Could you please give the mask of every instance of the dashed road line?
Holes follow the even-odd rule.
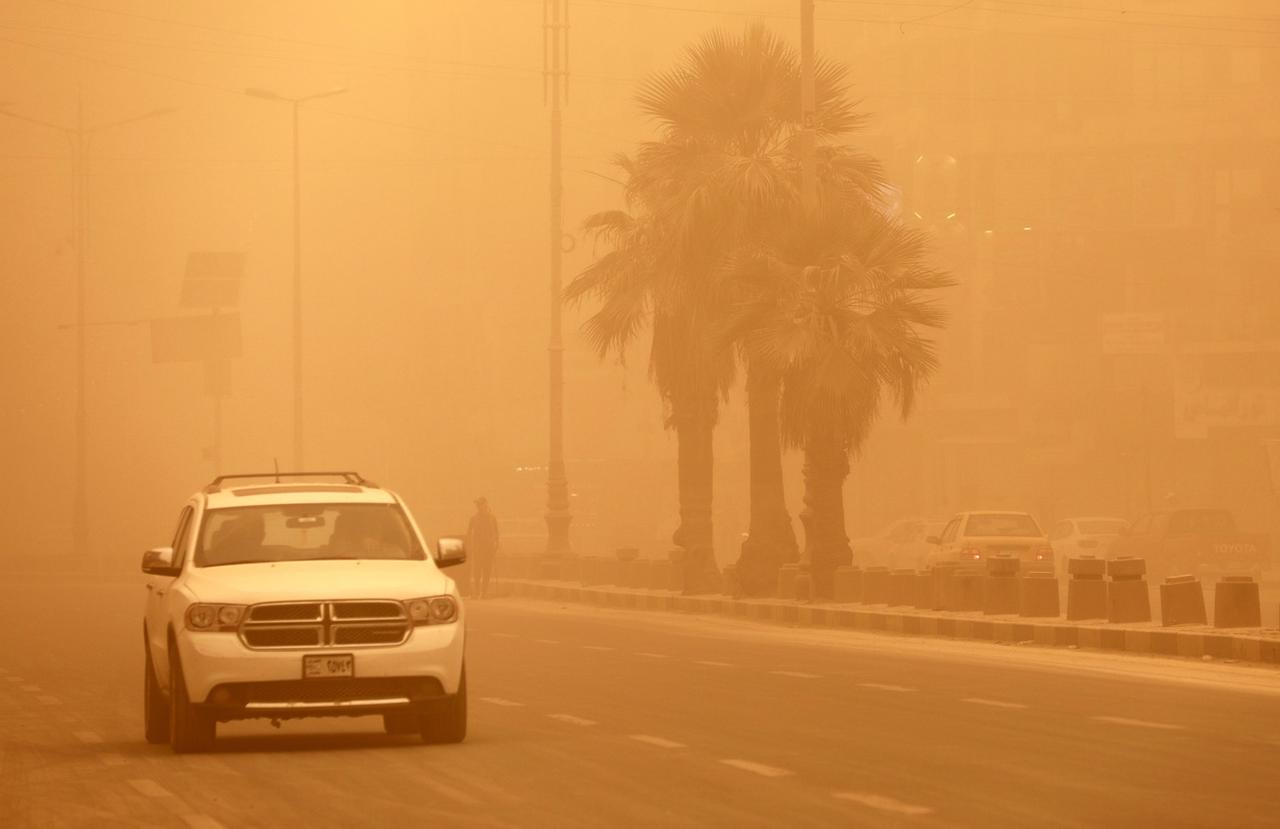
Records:
[[[518,635],[510,633],[502,632],[494,632],[489,635],[500,638],[520,638]]]
[[[583,645],[582,647],[585,649],[597,651],[614,651],[615,647],[596,645]]]
[[[1184,730],[1184,727],[1179,725],[1155,722],[1141,720],[1122,717],[1108,716],[1093,716],[1091,719],[1102,722],[1129,726],[1163,730]]]
[[[113,766],[125,765],[129,762],[124,756],[113,752],[99,754],[99,759],[104,765]]]
[[[155,798],[173,797],[172,793],[167,790],[151,779],[129,779],[128,784],[141,794],[148,797]]]
[[[20,686],[20,690],[34,693],[39,692],[42,690],[40,686],[35,684],[28,684]]]
[[[77,739],[86,744],[99,744],[103,742],[103,738],[95,732],[89,731],[77,731],[72,733]]]
[[[545,644],[560,644],[559,640],[545,639],[535,639],[534,641],[538,643]]]
[[[932,808],[905,803],[889,797],[872,794],[856,792],[834,792],[833,797],[883,811],[910,816],[918,816],[932,813]]]
[[[44,705],[57,705],[61,703],[56,697],[49,695],[40,695],[36,697],[37,701]]]
[[[650,735],[637,734],[629,735],[630,739],[646,744],[662,748],[671,749],[682,748],[686,747],[685,744],[663,738]]]
[[[967,703],[986,706],[1013,709],[1025,709],[1029,706],[1025,704],[1004,701],[979,698],[965,698],[960,701]]]
[[[721,759],[719,762],[725,765],[762,776],[766,777],[775,778],[793,775],[793,772],[783,769],[749,761],[737,759]]]
[[[5,678],[7,682],[14,683],[21,683],[26,680],[19,676],[6,676]]]
[[[781,670],[774,670],[769,672],[774,675],[790,677],[794,678],[813,679],[822,678],[818,675],[801,672]]]
[[[873,683],[859,683],[860,687],[886,691],[901,692],[913,692],[918,690],[914,688],[891,684]]]
[[[667,654],[654,653],[650,652],[636,652],[634,655],[648,658],[663,659],[668,658]]]
[[[549,714],[548,717],[555,720],[579,726],[592,726],[597,724],[596,721],[567,714]]]
[[[507,707],[523,707],[524,703],[518,702],[496,697],[481,697],[480,700],[486,702],[500,706]]]
[[[709,660],[696,660],[695,663],[700,665],[714,667],[736,667],[731,663]]]

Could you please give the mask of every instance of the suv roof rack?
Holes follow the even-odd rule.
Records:
[[[221,491],[223,482],[238,479],[275,478],[275,482],[280,483],[282,478],[304,478],[341,477],[345,483],[355,485],[373,487],[377,485],[362,477],[359,473],[352,471],[274,472],[230,474],[216,476],[210,484],[205,487],[205,493],[211,493]]]

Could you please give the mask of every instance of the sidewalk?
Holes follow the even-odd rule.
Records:
[[[800,603],[779,599],[736,599],[725,596],[682,596],[673,591],[607,586],[583,586],[576,582],[531,579],[501,578],[496,584],[509,589],[512,596],[640,610],[731,616],[770,624],[838,628],[906,635],[932,636],[1009,643],[1092,649],[1204,659],[1221,659],[1280,665],[1280,630],[1260,629],[1226,630],[1203,626],[1164,627],[1158,624],[1113,624],[1105,622],[1066,622],[1060,619],[1039,619],[1008,615],[986,615],[980,612],[932,611],[864,604]]]

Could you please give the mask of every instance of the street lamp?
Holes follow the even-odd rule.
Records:
[[[89,212],[88,207],[86,160],[91,137],[102,131],[175,112],[176,108],[164,107],[126,118],[91,126],[84,125],[83,100],[77,102],[77,119],[74,127],[20,115],[0,107],[0,116],[38,125],[63,133],[71,143],[75,179],[73,229],[74,244],[76,251],[76,396],[75,424],[76,436],[76,468],[72,509],[72,546],[74,551],[85,552],[88,539],[87,466],[86,350],[86,307],[85,296],[86,274],[86,243]]]
[[[301,227],[299,147],[299,116],[301,104],[318,99],[338,95],[348,91],[344,86],[301,97],[288,97],[267,89],[252,87],[244,89],[245,95],[271,101],[292,104],[293,188],[293,231],[294,267],[292,293],[293,315],[294,433],[294,456],[295,470],[300,471],[304,469],[303,448],[301,302]]]

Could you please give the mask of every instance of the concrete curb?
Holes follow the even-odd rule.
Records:
[[[1280,633],[1230,633],[1215,629],[1176,629],[1150,625],[1119,625],[1103,623],[1076,623],[1009,616],[985,616],[980,613],[942,612],[905,609],[883,609],[853,604],[802,604],[775,599],[735,599],[723,596],[684,596],[668,591],[579,585],[574,583],[501,578],[497,584],[509,588],[514,597],[580,603],[612,608],[728,616],[771,624],[852,629],[863,631],[1106,650],[1165,656],[1223,659],[1280,665]]]

